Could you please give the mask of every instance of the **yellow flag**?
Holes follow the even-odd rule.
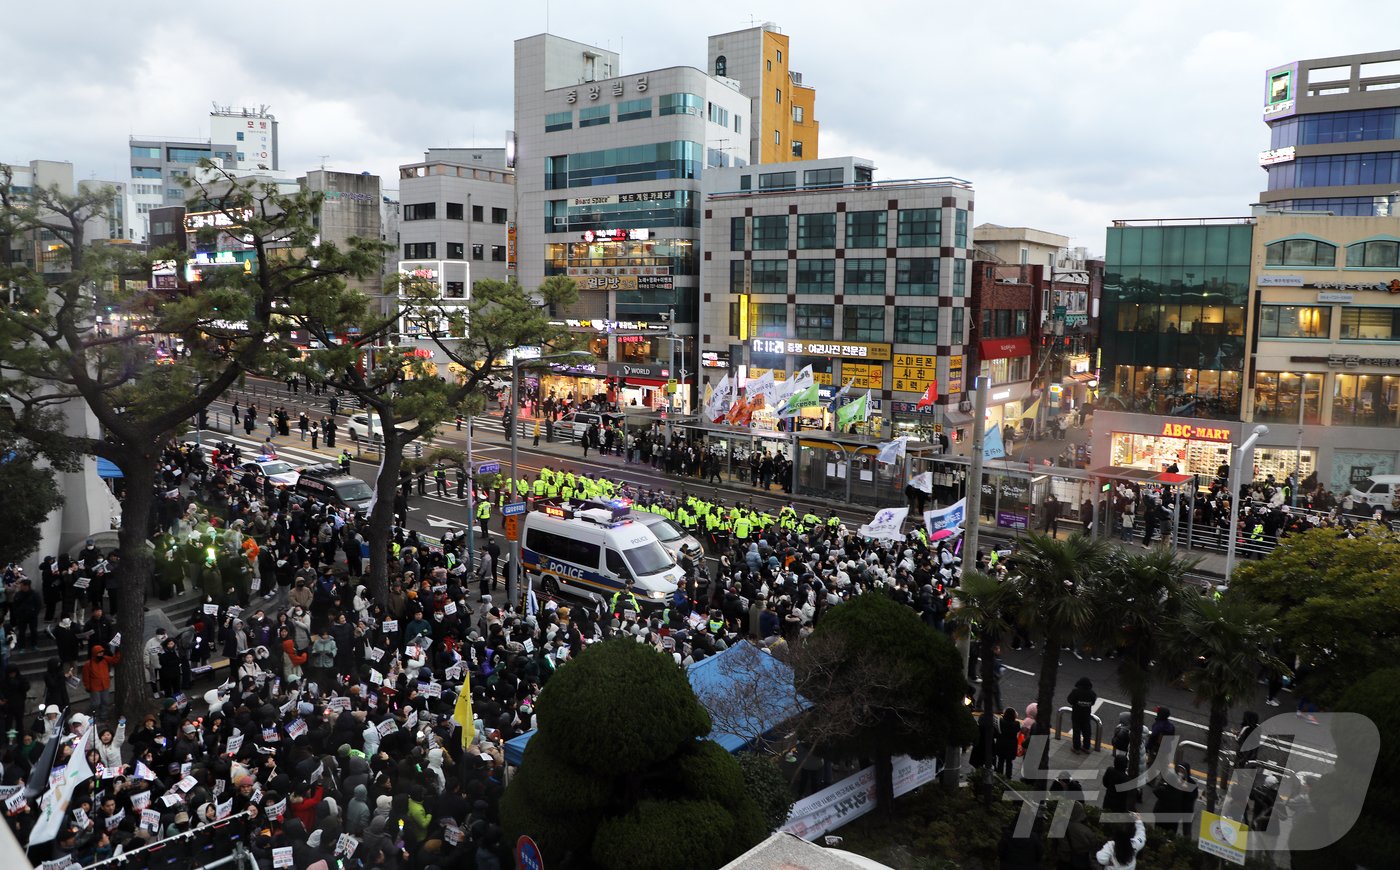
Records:
[[[464,669],[464,680],[456,702],[453,718],[462,728],[462,745],[465,749],[473,742],[475,734],[473,713],[471,699],[470,672]]]

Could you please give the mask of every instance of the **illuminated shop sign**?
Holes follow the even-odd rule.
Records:
[[[868,359],[886,361],[891,359],[891,345],[887,343],[868,343],[811,341],[775,338],[752,338],[750,347],[754,353],[781,355],[785,354]]]
[[[1233,438],[1229,428],[1207,427],[1184,423],[1168,422],[1163,425],[1162,436],[1176,438],[1230,442]]]
[[[253,213],[251,208],[241,210],[200,212],[190,213],[185,216],[185,227],[189,232],[205,228],[225,228],[238,226],[252,218]]]
[[[598,230],[587,230],[582,233],[582,240],[586,243],[613,241],[645,241],[651,239],[651,230],[644,228],[634,228],[632,229]]]

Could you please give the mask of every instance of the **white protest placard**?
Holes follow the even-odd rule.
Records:
[[[456,682],[462,678],[463,666],[460,664],[454,664],[445,671],[444,678],[449,681]]]
[[[220,820],[226,818],[231,814],[232,808],[232,798],[230,798],[216,805],[216,820]]]
[[[444,615],[449,616],[455,615],[458,609],[455,602],[450,601],[446,603],[443,609]]]
[[[412,730],[418,724],[418,711],[415,709],[411,709],[405,718],[404,727],[407,729]]]
[[[146,809],[141,811],[140,828],[155,833],[159,833],[160,823],[160,814],[157,810]]]
[[[237,606],[229,606],[226,611],[226,613],[229,618],[236,619],[241,615],[241,607]]]
[[[444,838],[449,844],[458,845],[464,840],[464,832],[459,828],[453,825],[444,825]]]
[[[289,846],[285,847],[279,847],[272,850],[273,859],[272,864],[273,868],[293,867],[293,847]]]
[[[227,781],[221,778],[215,781],[212,791],[214,797],[220,796],[227,788]]]
[[[379,662],[383,657],[384,651],[378,647],[370,646],[366,648],[366,656],[372,661]]]
[[[424,696],[432,698],[440,698],[442,695],[442,686],[435,682],[422,685],[422,689]]]
[[[313,771],[308,781],[308,782],[315,783],[319,781],[324,775],[324,764],[322,763]]]
[[[72,588],[79,590],[83,590],[89,588],[90,582],[90,578],[79,576],[72,581]]]
[[[338,839],[334,853],[337,856],[343,856],[348,857],[354,854],[360,843],[359,839],[352,835],[348,834],[341,834]]]
[[[155,779],[156,777],[153,771],[141,761],[137,760],[133,777],[144,780],[150,781]]]
[[[161,797],[161,802],[168,807],[172,807],[181,802],[181,796],[174,792],[169,792]]]
[[[277,803],[269,805],[266,809],[266,813],[269,818],[281,819],[285,812],[287,803],[287,798],[282,798]]]
[[[397,723],[391,718],[381,721],[377,726],[377,730],[381,737],[387,736],[395,732],[398,728]]]
[[[187,792],[197,784],[197,780],[193,775],[187,774],[176,784],[175,788],[182,792]]]
[[[868,767],[836,783],[795,803],[782,830],[810,841],[873,810],[875,806],[875,768]],[[899,796],[935,779],[940,766],[936,759],[916,761],[906,756],[900,756],[894,759],[893,769],[894,793]]]
[[[192,762],[187,761],[181,764],[179,769],[182,776],[189,776],[192,771]]]
[[[377,669],[371,669],[370,676],[371,683],[377,686],[383,684],[384,679],[382,674]]]
[[[66,765],[52,768],[49,777],[49,787],[52,788],[58,783],[64,780],[66,772]]]
[[[287,714],[297,703],[296,698],[292,698],[282,705],[279,709],[280,716],[285,717]]]
[[[68,868],[82,867],[81,863],[71,857],[63,857],[46,861],[39,865],[38,870],[68,870]]]
[[[350,710],[351,706],[351,698],[341,696],[329,699],[328,704],[329,709],[342,712]]]
[[[146,809],[149,805],[151,801],[151,791],[140,791],[132,794],[129,799],[132,810],[138,812]]]
[[[113,767],[109,767],[99,764],[98,771],[100,779],[110,779],[117,778],[123,775],[125,765],[118,765]]]
[[[524,651],[528,654],[534,652],[535,648],[533,641],[529,638],[526,638],[523,642]]]
[[[303,719],[298,718],[286,726],[286,730],[290,738],[294,740],[309,731],[309,728]]]
[[[219,609],[219,605],[215,603],[207,603],[203,605],[202,609],[204,613],[213,615],[218,613]]]
[[[108,647],[114,649],[120,646],[122,642],[122,636],[120,632],[117,632],[111,639],[108,644]]]
[[[81,829],[87,828],[90,824],[90,820],[85,810],[78,807],[71,809],[74,824]]]
[[[399,628],[398,620],[385,620],[382,626],[383,632],[387,634],[397,632]]]
[[[125,818],[125,809],[118,811],[106,819],[106,830],[110,831],[116,828]]]
[[[237,754],[243,744],[244,738],[243,734],[236,732],[228,738],[226,746],[226,751],[229,756],[233,756]]]
[[[250,802],[257,805],[262,799],[263,795],[260,784],[255,783],[254,788],[250,796]]]
[[[12,814],[17,812],[27,806],[27,798],[22,791],[10,796],[5,801],[6,813]]]
[[[11,796],[19,791],[24,787],[22,783],[8,786],[0,786],[0,800],[7,799]]]
[[[264,742],[279,742],[280,736],[275,728],[267,728],[262,730],[262,735]]]

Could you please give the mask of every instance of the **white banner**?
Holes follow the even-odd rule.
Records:
[[[894,464],[906,455],[908,436],[902,436],[893,441],[879,445],[876,458],[878,462],[885,464]]]
[[[777,383],[771,368],[758,378],[749,380],[746,389],[746,395],[751,399],[761,399],[765,405],[773,405],[773,398]]]
[[[725,375],[715,387],[705,408],[705,414],[707,422],[716,422],[727,413],[734,395],[734,389],[729,375]]]
[[[903,541],[905,537],[902,527],[909,511],[908,507],[882,509],[875,516],[870,523],[863,525],[859,528],[859,534],[867,538],[899,541]]]
[[[89,720],[88,729],[77,739],[71,761],[64,767],[61,780],[54,784],[44,797],[39,816],[30,834],[27,847],[53,840],[67,812],[75,789],[94,775],[86,759],[86,752],[89,736],[93,731],[94,725]]]
[[[876,783],[874,767],[868,767],[825,789],[796,802],[791,810],[787,823],[781,830],[810,841],[851,821],[873,810],[876,802]],[[940,764],[934,759],[917,761],[901,755],[893,761],[893,775],[894,795],[898,797],[935,780]]]
[[[910,479],[909,484],[918,490],[928,494],[932,493],[932,471],[926,471],[916,475]]]
[[[940,530],[960,528],[965,523],[966,503],[965,498],[945,508],[932,510],[924,512],[924,521],[927,532],[931,535]]]

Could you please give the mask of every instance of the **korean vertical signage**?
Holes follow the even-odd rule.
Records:
[[[507,237],[507,257],[508,271],[513,272],[516,270],[517,262],[517,234],[516,225],[513,221],[508,224]]]
[[[936,376],[937,357],[933,355],[905,354],[897,353],[893,355],[892,377],[892,390],[905,392],[924,393]]]
[[[956,396],[964,391],[963,382],[964,355],[955,355],[948,357],[948,371],[946,393],[951,396]]]

